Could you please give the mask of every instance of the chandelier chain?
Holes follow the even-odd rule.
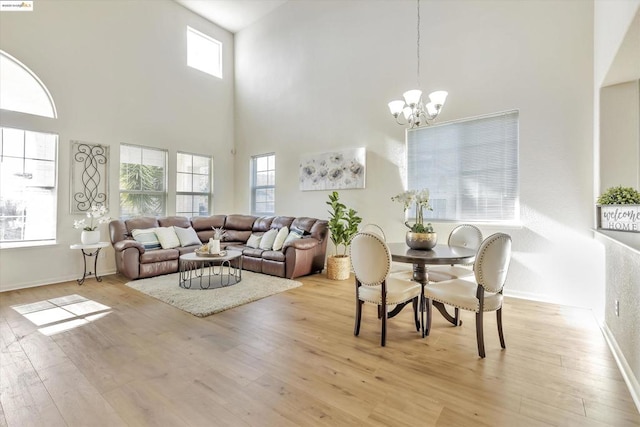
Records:
[[[419,89],[420,85],[420,0],[417,0],[417,86]]]

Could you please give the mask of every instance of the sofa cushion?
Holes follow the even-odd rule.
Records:
[[[284,244],[294,240],[299,239],[303,237],[304,233],[302,230],[296,228],[292,228],[289,233],[284,242]]]
[[[161,249],[161,245],[154,230],[156,229],[133,229],[131,232],[133,238],[137,241],[143,245],[146,251],[151,251]]]
[[[271,250],[273,246],[275,240],[278,234],[278,230],[274,229],[269,230],[263,234],[261,241],[260,239],[259,248],[262,249],[267,250]]]
[[[163,249],[170,249],[175,248],[181,246],[180,241],[173,227],[159,227],[154,230],[159,241]]]
[[[287,237],[289,233],[289,230],[287,226],[283,226],[278,232],[274,241],[272,248],[275,251],[280,251],[282,248]]]
[[[201,242],[194,228],[193,227],[183,228],[174,226],[174,230],[180,242],[180,246],[184,247],[192,245],[200,245]]]
[[[245,215],[238,215],[234,214],[232,215],[228,215],[225,222],[224,227],[227,230],[234,230],[251,231],[253,224],[257,218],[255,216]]]
[[[181,216],[168,216],[170,217],[158,218],[158,222],[160,227],[171,227],[175,226],[185,228],[191,226],[191,222],[187,217]]]
[[[157,249],[159,250],[150,251],[140,255],[140,264],[146,264],[166,261],[173,260],[177,260],[179,257],[179,252],[175,249]]]
[[[133,236],[132,232],[136,229],[147,229],[159,227],[158,219],[154,217],[136,217],[124,221],[129,235]]]
[[[262,235],[253,234],[252,233],[247,241],[246,246],[250,247],[251,248],[259,248],[261,240],[262,240]]]
[[[262,250],[264,249],[247,247],[242,252],[245,257],[261,258],[263,253],[266,251]]]
[[[264,251],[261,255],[263,259],[268,260],[283,262],[285,261],[285,256],[283,252],[273,250],[275,251]]]
[[[269,230],[274,219],[274,217],[260,217],[255,220],[252,227],[252,231],[257,232],[265,232]]]
[[[225,229],[225,232],[222,241],[227,242],[246,242],[251,235],[251,231],[249,230],[246,231]],[[211,231],[213,235],[213,230],[211,230]]]

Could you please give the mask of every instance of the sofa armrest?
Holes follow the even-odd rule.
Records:
[[[311,237],[306,237],[299,239],[293,240],[289,242],[284,245],[283,250],[285,252],[288,247],[292,247],[296,249],[305,250],[311,249],[316,247],[321,243],[318,239]]]
[[[134,240],[122,240],[113,244],[114,250],[117,252],[121,252],[129,248],[137,248],[140,254],[144,254],[145,250],[144,246],[140,243]]]

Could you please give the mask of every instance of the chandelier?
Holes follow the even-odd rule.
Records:
[[[418,127],[424,124],[428,124],[432,121],[439,115],[446,100],[448,92],[441,90],[435,91],[429,94],[429,102],[425,104],[422,98],[422,91],[418,89],[415,89],[404,92],[403,96],[404,100],[395,100],[388,103],[389,109],[399,125],[407,125],[411,128]],[[417,79],[418,87],[420,87],[420,0],[417,0]]]

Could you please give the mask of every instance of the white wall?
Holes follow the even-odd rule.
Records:
[[[232,150],[234,146],[233,109],[233,35],[168,0],[144,1],[36,1],[33,12],[1,12],[0,48],[20,60],[39,76],[51,93],[57,106],[59,118],[53,122],[3,111],[0,120],[2,126],[27,127],[59,134],[59,147],[57,245],[43,247],[0,250],[0,290],[50,283],[77,278],[82,271],[82,258],[79,252],[70,250],[68,245],[78,242],[80,231],[72,228],[73,220],[82,217],[69,215],[70,140],[79,140],[111,146],[110,204],[110,216],[118,217],[118,175],[120,142],[169,149],[169,189],[175,189],[175,159],[177,150],[214,156],[215,212],[232,211],[234,194]],[[218,79],[186,66],[186,28],[187,24],[223,42],[225,80]],[[115,270],[112,248],[107,248],[105,259],[100,260],[98,271],[105,273]],[[175,198],[171,196],[168,202],[168,214],[175,212]],[[108,240],[107,228],[103,225],[102,240]]]
[[[422,90],[448,89],[449,97],[440,122],[513,109],[520,109],[520,183],[522,215],[522,228],[480,226],[485,235],[504,229],[514,237],[514,255],[508,285],[509,293],[571,305],[598,306],[603,298],[602,250],[591,239],[593,204],[593,2],[543,1],[422,1]],[[403,190],[404,131],[389,114],[386,103],[416,85],[415,1],[333,1],[291,1],[252,26],[236,34],[236,189],[236,210],[248,210],[249,156],[274,151],[277,157],[277,214],[318,216],[326,218],[327,191],[299,192],[297,179],[299,155],[344,147],[367,147],[367,189],[342,191],[342,199],[361,213],[366,222],[380,223],[391,240],[403,240],[404,232],[402,209],[389,198]],[[444,240],[454,224],[436,224]]]

